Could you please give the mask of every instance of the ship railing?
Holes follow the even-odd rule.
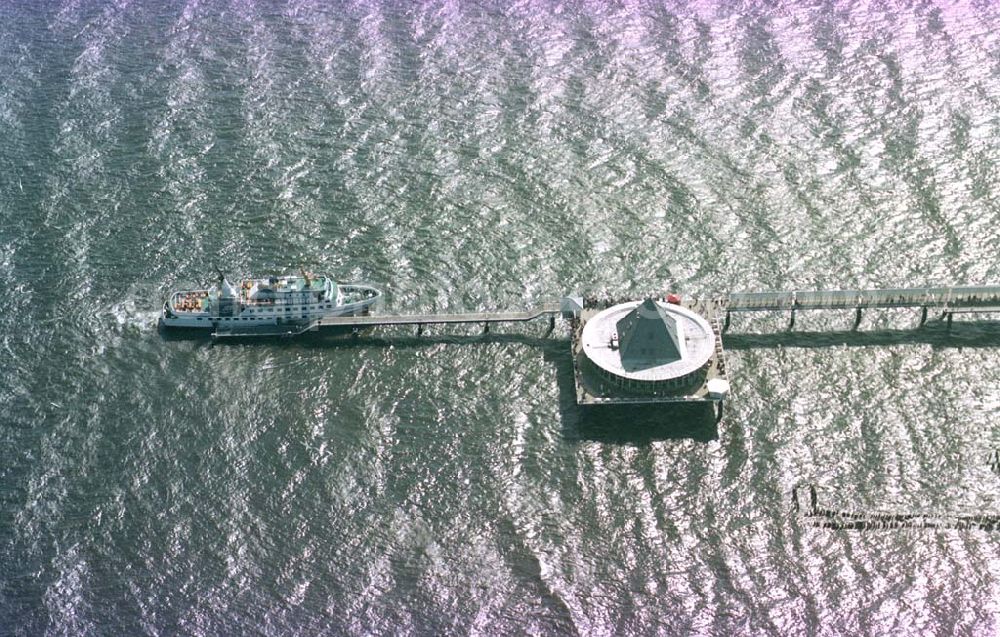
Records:
[[[243,305],[250,307],[278,307],[291,306],[314,305],[324,304],[328,302],[332,303],[336,300],[332,298],[320,300],[315,296],[306,300],[290,300],[277,298],[269,300],[257,299],[242,299]]]

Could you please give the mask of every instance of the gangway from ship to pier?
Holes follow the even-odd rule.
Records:
[[[482,325],[485,333],[492,324],[527,322],[543,318],[549,318],[550,330],[554,329],[555,319],[561,310],[560,303],[547,303],[525,311],[461,313],[372,315],[326,317],[306,322],[290,322],[279,325],[239,330],[218,330],[211,335],[215,338],[242,338],[258,336],[295,336],[312,331],[318,331],[324,328],[349,328],[356,330],[372,327],[417,326],[419,335],[425,325]]]

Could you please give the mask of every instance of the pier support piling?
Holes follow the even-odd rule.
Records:
[[[423,335],[424,325],[422,324],[418,324],[417,326],[417,330],[416,334],[417,336],[421,336]]]
[[[725,317],[723,328],[723,332],[727,332],[729,330],[731,321],[731,312],[727,309]]]
[[[490,324],[487,322],[483,324],[483,329],[482,333],[484,334],[488,334],[490,330]]]
[[[555,328],[555,317],[554,315],[549,317],[549,324],[548,329],[546,333],[546,337],[550,335],[554,332]]]
[[[789,324],[788,322],[787,330],[790,331],[794,328],[796,315],[793,307],[790,314]]]
[[[921,309],[921,313],[920,324],[922,326],[926,323],[928,315],[928,310],[927,306],[923,306]]]
[[[858,329],[862,320],[862,308],[857,306],[856,310],[855,319],[852,330],[855,331]]]
[[[947,312],[946,315],[947,326],[948,330],[950,330],[952,326],[953,317],[953,313],[951,312]]]

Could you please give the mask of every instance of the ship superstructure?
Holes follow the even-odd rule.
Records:
[[[304,274],[242,279],[235,286],[221,276],[218,285],[205,289],[175,291],[163,305],[161,324],[166,327],[233,329],[288,324],[304,324],[325,317],[366,315],[381,296],[381,291],[371,286],[351,284],[339,284],[329,277]]]

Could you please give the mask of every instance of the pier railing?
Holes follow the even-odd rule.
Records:
[[[860,290],[799,291],[783,292],[733,293],[726,296],[726,310],[732,312],[825,309],[855,309],[909,307],[939,309],[951,311],[1000,311],[1000,286],[964,286],[960,287],[938,287]]]

